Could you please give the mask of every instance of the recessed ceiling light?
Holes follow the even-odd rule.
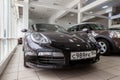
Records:
[[[93,12],[92,11],[88,12],[92,14]]]
[[[107,5],[102,7],[104,9],[109,7]]]

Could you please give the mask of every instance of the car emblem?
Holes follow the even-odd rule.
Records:
[[[69,39],[70,42],[75,42],[71,39]]]

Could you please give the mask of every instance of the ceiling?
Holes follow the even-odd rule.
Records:
[[[87,5],[97,0],[84,0],[83,6]]]
[[[62,8],[67,7],[65,6],[69,4],[74,0],[30,0],[30,4],[31,4],[29,9],[30,13],[30,18],[35,19],[33,18],[38,19],[47,19],[54,15],[60,11],[62,10],[60,9],[61,10],[57,9],[53,9],[51,8],[60,7],[64,7]],[[108,7],[112,7],[120,4],[120,0],[110,0],[109,2],[105,3],[94,8],[86,12],[90,13],[88,12],[94,12],[92,13],[97,12],[103,10],[103,8],[102,7],[107,5]],[[82,1],[84,5],[82,6],[89,4],[94,1],[96,0],[82,0]],[[75,15],[75,19],[77,14],[76,13],[68,13],[68,14],[67,14],[64,16],[63,17],[67,16],[66,15],[70,16],[69,15],[72,15],[73,17],[73,14]],[[77,9],[77,6],[74,8]]]
[[[44,4],[49,5],[47,4],[51,5],[55,5],[64,6],[68,4],[70,2],[74,0],[37,0],[39,2],[42,4]],[[31,2],[36,1],[36,0],[31,0]]]
[[[111,0],[111,1],[105,3],[98,6],[86,12],[93,12],[93,13],[98,12],[98,11],[105,10],[102,7],[104,6],[108,6],[108,9],[109,7],[114,7],[120,5],[120,0]],[[106,9],[106,8],[105,9]]]
[[[30,18],[35,19],[44,19],[42,18],[47,19],[59,10],[54,10],[46,8],[41,8],[36,6],[36,8],[35,6],[33,10],[33,6],[32,8],[31,6],[29,12]]]
[[[30,13],[30,18],[35,18],[39,19],[40,17],[40,19],[45,18],[45,19],[50,17],[59,11],[58,9],[52,9],[48,7],[51,6],[53,7],[56,6],[60,7],[58,6],[63,7],[64,7],[72,1],[74,0],[31,0],[30,3],[31,4],[29,9]],[[43,5],[44,6],[39,6],[39,5]]]

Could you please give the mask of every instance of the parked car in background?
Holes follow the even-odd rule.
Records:
[[[35,67],[40,68],[38,67],[49,68],[60,68],[68,66],[73,66],[85,63],[94,63],[98,61],[99,61],[99,55],[100,57],[98,45],[96,42],[96,41],[92,35],[89,35],[85,33],[75,33],[73,34],[69,33],[61,27],[57,25],[47,24],[35,24],[31,26],[30,26],[28,30],[28,31],[25,29],[22,31],[27,33],[26,34],[24,40],[23,48],[24,54],[24,66],[27,67]]]
[[[120,49],[120,32],[117,30],[112,30],[114,29],[111,30],[106,28],[106,26],[103,26],[103,25],[92,22],[87,22],[79,24],[73,26],[68,29],[69,32],[85,31],[87,31],[93,35],[98,42],[101,47],[100,53],[103,55],[110,55],[111,52],[118,52]]]
[[[18,38],[18,44],[22,44],[22,38],[20,38],[22,37]]]

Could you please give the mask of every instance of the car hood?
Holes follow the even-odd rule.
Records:
[[[45,33],[41,33],[53,42],[59,42],[63,43],[61,42],[66,43],[81,43],[86,42],[84,41],[86,40],[82,39],[82,35],[81,38],[79,35],[79,37],[74,34],[69,33],[55,32],[43,32]]]
[[[46,33],[42,33],[43,35],[47,37],[47,38],[51,40],[51,42],[50,46],[51,46],[58,49],[63,50],[71,51],[82,50],[82,51],[87,50],[91,50],[95,47],[90,46],[92,45],[88,43],[90,42],[86,42],[88,41],[84,39],[86,38],[87,39],[87,37],[85,36],[81,33],[82,34],[78,33],[80,34],[76,33],[69,33],[55,32],[48,32]],[[86,33],[85,35],[87,35]],[[84,36],[85,38],[83,38]]]

